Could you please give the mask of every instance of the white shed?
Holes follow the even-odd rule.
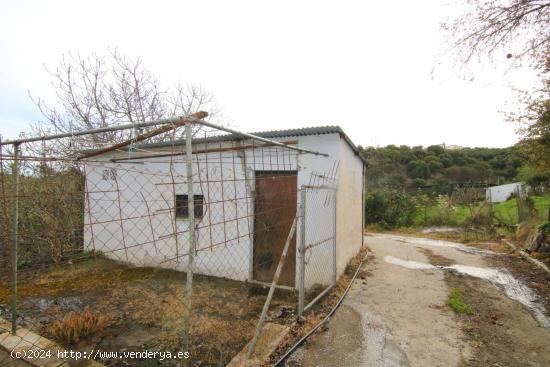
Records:
[[[279,284],[294,288],[300,280],[308,287],[333,281],[343,273],[348,262],[361,249],[363,242],[363,193],[366,164],[356,147],[339,126],[326,126],[255,133],[256,136],[323,153],[319,155],[299,153],[277,146],[271,146],[231,134],[193,140],[193,187],[197,233],[194,269],[196,273],[244,281],[268,283],[272,278],[296,213],[305,204],[290,248],[292,256],[288,256]],[[185,271],[188,245],[187,234],[190,225],[187,215],[187,189],[185,157],[185,139],[167,142],[137,145],[132,148],[104,153],[85,159],[86,186],[84,243],[86,249],[102,252],[107,257],[141,266],[156,266]],[[300,273],[300,262],[307,268]]]
[[[513,194],[517,194],[518,192],[522,195],[525,194],[524,189],[525,184],[522,182],[517,182],[501,185],[489,187],[486,190],[486,201],[493,203],[497,203],[506,201]]]

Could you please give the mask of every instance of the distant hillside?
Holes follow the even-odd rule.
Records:
[[[480,148],[446,149],[441,146],[430,146],[426,148],[419,146],[415,147],[390,145],[382,148],[360,148],[364,157],[368,160],[369,164],[367,172],[367,186],[371,189],[385,188],[406,189],[410,191],[416,191],[420,189],[434,193],[447,193],[452,191],[452,187],[458,184],[500,184],[515,181],[519,168],[526,162],[516,147],[502,148]]]

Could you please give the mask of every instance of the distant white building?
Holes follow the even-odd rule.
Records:
[[[517,182],[513,183],[496,186],[490,187],[486,189],[486,201],[493,203],[497,203],[506,201],[513,193],[517,193],[524,194],[526,185],[522,182]]]
[[[448,150],[458,150],[465,149],[465,147],[457,145],[448,145],[444,143],[438,145],[445,149]]]

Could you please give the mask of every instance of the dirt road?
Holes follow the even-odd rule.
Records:
[[[505,270],[496,268],[493,258],[504,256],[447,242],[426,239],[377,234],[365,237],[372,254],[364,268],[362,279],[356,280],[343,304],[323,331],[317,333],[288,360],[287,365],[318,366],[550,366],[550,321],[536,294]],[[458,289],[469,312],[457,313],[449,306],[449,294]]]

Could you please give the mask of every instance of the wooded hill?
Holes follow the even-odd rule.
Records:
[[[502,184],[519,180],[520,167],[525,164],[525,159],[516,147],[502,148],[478,148],[446,149],[442,146],[436,145],[425,148],[421,146],[414,147],[389,145],[381,148],[369,147],[365,148],[359,147],[369,163],[367,171],[367,188],[372,189],[405,189],[409,191],[423,190],[425,193],[438,194],[450,193],[455,185],[491,185]]]

